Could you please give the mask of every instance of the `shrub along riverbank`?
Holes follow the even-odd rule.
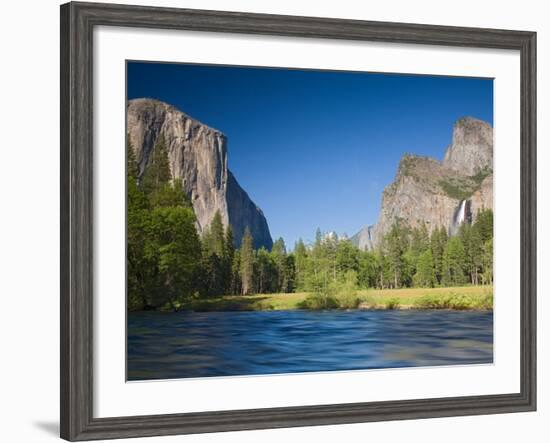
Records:
[[[381,290],[373,289],[346,292],[345,290],[329,294],[299,292],[295,293],[261,294],[246,296],[226,296],[192,300],[189,304],[182,306],[182,310],[203,311],[242,311],[265,310],[285,310],[308,309],[312,310],[335,309],[444,309],[467,310],[493,310],[493,286],[465,286],[463,287],[435,288],[410,288]]]

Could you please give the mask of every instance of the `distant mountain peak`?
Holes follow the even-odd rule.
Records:
[[[472,176],[484,169],[493,167],[493,129],[491,125],[484,121],[470,117],[463,117],[454,124],[453,130],[452,143],[447,150],[443,161],[443,165],[464,175]]]

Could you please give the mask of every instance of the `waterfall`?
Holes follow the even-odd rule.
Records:
[[[460,225],[466,221],[467,215],[467,201],[462,199],[459,206],[455,210],[453,217],[452,224],[450,228],[450,235],[454,235],[458,232]]]
[[[464,221],[465,220],[465,216],[466,200],[462,200],[459,207],[457,212],[455,213],[455,217],[453,221],[456,226],[460,226]]]

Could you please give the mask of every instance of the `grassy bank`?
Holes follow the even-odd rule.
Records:
[[[476,310],[490,310],[493,306],[493,286],[466,286],[464,287],[434,288],[411,288],[380,290],[376,289],[360,290],[354,294],[336,295],[328,299],[304,292],[295,293],[261,294],[246,296],[225,296],[193,301],[187,309],[198,311],[236,311],[269,310],[322,309],[326,308],[339,309],[439,309]]]

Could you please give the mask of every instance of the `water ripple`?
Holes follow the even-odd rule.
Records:
[[[449,311],[265,311],[261,312],[166,313],[146,312],[128,314],[128,380],[134,380],[304,372],[464,364],[493,363],[493,317],[491,312]]]

